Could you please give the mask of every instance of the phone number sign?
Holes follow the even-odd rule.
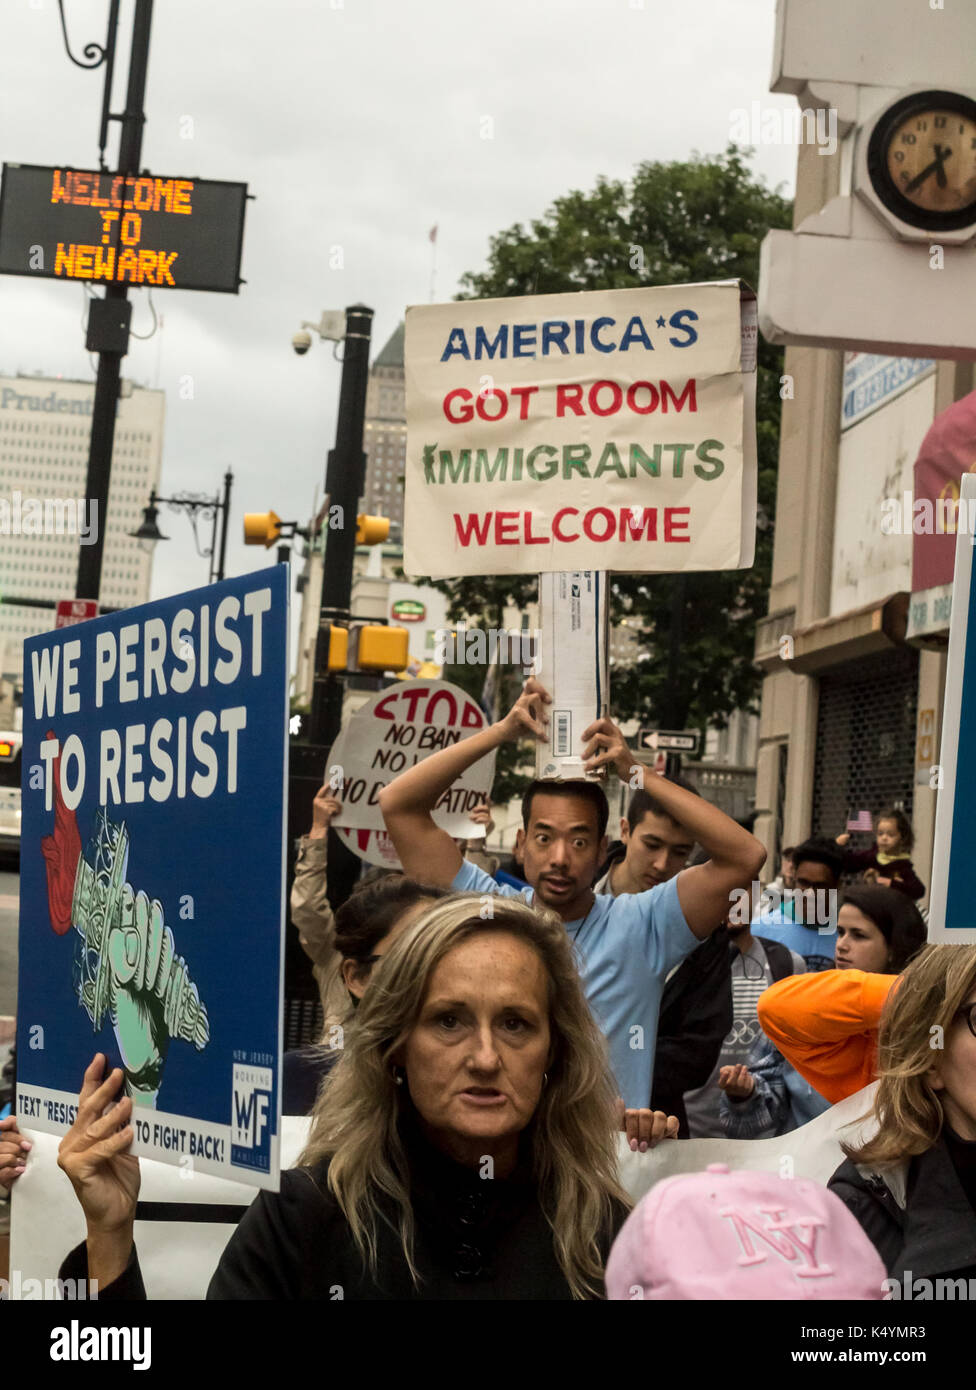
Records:
[[[114,173],[20,164],[4,164],[0,192],[0,273],[141,287],[164,287],[238,293],[247,185],[222,181]]]

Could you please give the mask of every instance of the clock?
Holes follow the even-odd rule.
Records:
[[[867,146],[867,171],[873,191],[885,208],[909,226],[929,231],[950,231],[976,224],[976,100],[947,90],[916,91],[899,99],[883,113],[874,126]]]

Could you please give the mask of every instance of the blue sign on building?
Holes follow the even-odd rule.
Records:
[[[931,359],[899,358],[859,352],[845,353],[842,394],[841,431],[852,426],[935,370],[935,362]]]
[[[288,569],[277,567],[39,636],[25,643],[18,1028],[18,1113],[23,1127],[61,1133],[72,1124],[84,1070],[98,1051],[124,1070],[126,1092],[134,1098],[135,1154],[262,1186],[278,1187],[287,698]]]

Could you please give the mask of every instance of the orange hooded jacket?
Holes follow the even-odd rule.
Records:
[[[849,969],[836,969],[787,977],[771,986],[758,998],[758,1019],[765,1032],[797,1072],[831,1103],[837,1103],[876,1080],[878,1027],[885,1000],[900,976]]]

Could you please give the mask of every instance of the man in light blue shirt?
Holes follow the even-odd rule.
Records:
[[[834,955],[837,939],[838,886],[844,858],[834,841],[810,838],[794,850],[795,886],[792,892],[773,904],[761,907],[750,926],[752,934],[779,942],[804,958],[808,972],[834,968]]]
[[[586,996],[609,1042],[611,1064],[626,1107],[644,1108],[650,1100],[661,989],[669,972],[725,920],[733,892],[750,886],[766,858],[761,843],[717,808],[659,776],[654,783],[654,797],[711,855],[707,863],[685,870],[668,882],[636,895],[595,896],[591,885],[607,850],[608,805],[602,788],[593,781],[534,781],[524,796],[516,849],[530,887],[522,892],[497,882],[463,860],[451,836],[437,827],[430,814],[465,769],[504,743],[530,735],[545,741],[549,695],[536,680],[529,678],[518,701],[501,721],[401,772],[379,795],[384,819],[406,874],[419,881],[470,892],[516,897],[538,902],[561,916],[578,955]],[[654,775],[634,758],[618,728],[607,718],[593,722],[582,734],[584,770],[614,767],[623,781]]]

